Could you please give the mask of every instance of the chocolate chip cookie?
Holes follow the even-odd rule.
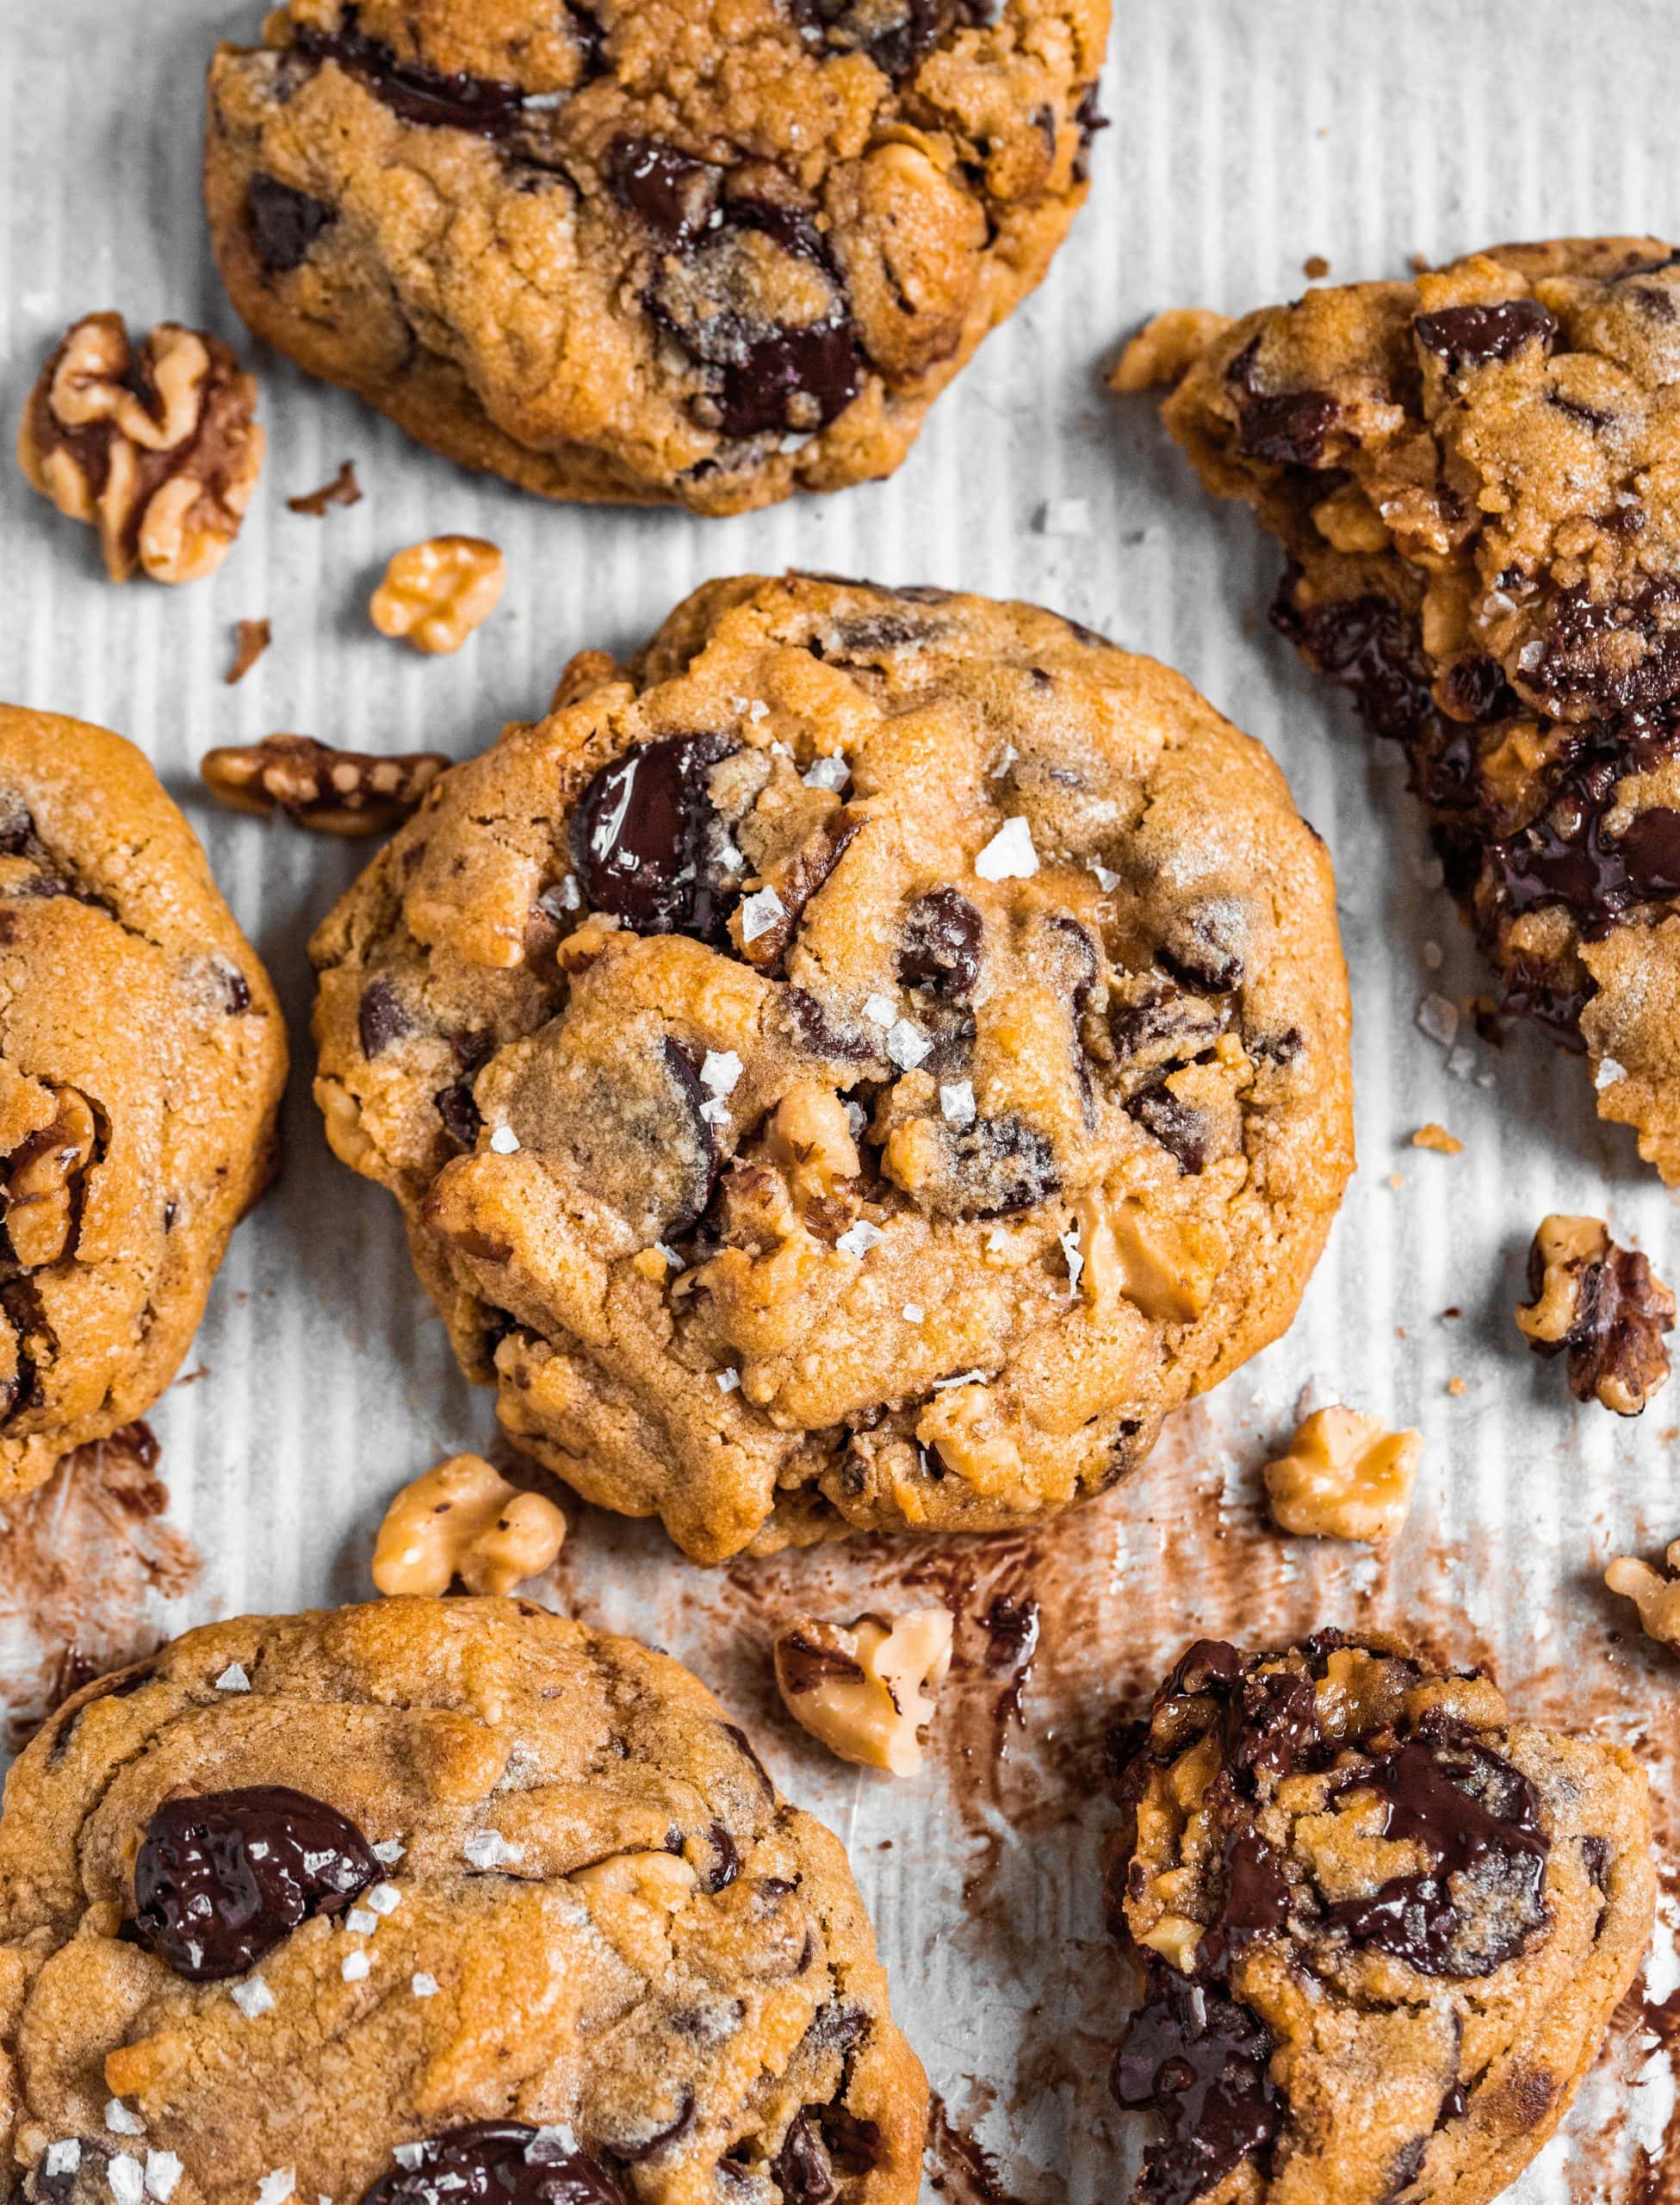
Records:
[[[114,734],[72,720],[0,705],[0,1500],[43,1482],[59,1456],[140,1417],[166,1388],[190,1341],[233,1226],[262,1191],[272,1170],[275,1119],[288,1061],[284,1025],[268,977],[220,898],[195,837],[139,751]]]
[[[1040,279],[1083,196],[1109,0],[292,0],[269,15],[260,47],[220,49],[211,67],[205,188],[218,258],[232,300],[253,331],[313,373],[348,387],[447,457],[555,498],[660,504],[724,514],[890,474],[904,457],[933,397]]]
[[[1245,499],[1281,541],[1289,560],[1273,617],[1310,661],[1348,691],[1367,726],[1403,742],[1448,882],[1503,982],[1505,1003],[1590,1055],[1600,1115],[1637,1127],[1641,1154],[1680,1184],[1680,254],[1652,239],[1606,239],[1499,247],[1406,283],[1331,288],[1231,324],[1210,315],[1165,315],[1121,363],[1121,386],[1179,377],[1164,418],[1212,491]]]
[[[337,1153],[400,1197],[416,1259],[470,1375],[495,1384],[511,1438],[591,1499],[629,1514],[659,1514],[687,1551],[707,1561],[859,1528],[993,1529],[1030,1523],[1109,1484],[1148,1451],[1165,1411],[1224,1376],[1289,1322],[1350,1170],[1347,1001],[1328,859],[1269,759],[1170,672],[1036,607],[797,575],[715,583],[689,599],[629,666],[586,653],[566,672],[552,713],[447,774],[317,933],[319,1097]]]
[[[433,2205],[448,2196],[556,2205],[722,2197],[758,2205],[907,2205],[916,2194],[928,2097],[921,2066],[893,2024],[869,1926],[839,1842],[778,1796],[747,1739],[700,1683],[668,1658],[520,1602],[420,1599],[206,1627],[77,1695],[15,1765],[0,1822],[0,2148],[31,2205],[168,2205],[172,2190],[208,2205],[332,2196],[344,2205]]]
[[[1516,1722],[1485,1676],[1436,1671],[1393,1640],[1324,1632],[1288,1652],[1245,1655],[1217,1641],[1193,1644],[1156,1694],[1148,1722],[1115,1737],[1125,1817],[1107,1863],[1110,1913],[1143,1970],[1142,2001],[1128,2024],[1112,2071],[1116,2099],[1154,2115],[1157,2134],[1135,2195],[1154,2205],[1294,2200],[1301,2205],[1485,2205],[1534,2158],[1564,2115],[1642,1957],[1653,1924],[1654,1890],[1646,1777],[1627,1751]]]

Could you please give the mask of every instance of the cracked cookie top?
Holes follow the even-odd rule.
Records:
[[[212,229],[229,292],[251,328],[314,372],[350,386],[436,449],[551,496],[661,503],[725,513],[890,473],[909,448],[929,401],[1043,274],[1083,195],[1108,0],[593,0],[587,8],[555,0],[292,0],[269,16],[261,48],[221,48],[211,68],[206,178]]]
[[[868,1922],[837,1840],[779,1798],[747,1741],[697,1680],[668,1658],[520,1602],[405,1599],[291,1618],[246,1618],[190,1632],[146,1662],[79,1692],[15,1766],[0,1825],[0,2143],[30,2205],[122,2205],[142,2194],[202,2205],[299,2196],[432,2205],[446,2196],[511,2196],[518,2205],[908,2205],[916,2193],[927,2099],[921,2069],[892,2023]]]
[[[1245,1655],[1218,1641],[1193,1644],[1156,1693],[1147,1721],[1114,1735],[1124,1818],[1107,1863],[1110,1916],[1138,1960],[1144,1981],[1112,2071],[1118,2102],[1153,2115],[1157,2130],[1134,2196],[1150,2205],[1259,2205],[1272,2198],[1339,2205],[1483,2205],[1513,2181],[1561,2119],[1645,1951],[1655,1909],[1646,1781],[1628,1752],[1516,1722],[1485,1675],[1438,1671],[1392,1638],[1355,1639],[1330,1630],[1286,1652]]]
[[[1212,489],[1250,502],[1290,556],[1274,617],[1313,663],[1348,689],[1373,730],[1403,742],[1448,879],[1503,984],[1505,1002],[1590,1055],[1600,1114],[1638,1128],[1641,1154],[1680,1183],[1680,255],[1654,239],[1609,239],[1498,247],[1415,280],[1328,289],[1232,323],[1184,314],[1163,316],[1121,365],[1122,387],[1181,376],[1164,416]]]
[[[0,705],[0,1500],[44,1481],[59,1456],[141,1416],[167,1386],[195,1330],[231,1229],[262,1190],[272,1168],[273,1122],[287,1067],[284,1026],[269,978],[221,900],[195,838],[138,749],[103,729]]]
[[[664,1522],[703,1559],[859,1527],[994,1528],[1032,1521],[1113,1481],[1151,1445],[1164,1412],[1233,1368],[1289,1322],[1350,1168],[1346,995],[1328,860],[1268,758],[1169,672],[1034,607],[798,575],[716,583],[691,599],[629,667],[589,653],[567,670],[551,715],[445,776],[317,934],[319,1096],[338,1154],[401,1197],[417,1260],[468,1370],[495,1383],[512,1437],[593,1500]]]

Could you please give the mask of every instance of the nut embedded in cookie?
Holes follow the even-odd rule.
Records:
[[[1423,1444],[1417,1431],[1390,1432],[1379,1419],[1337,1404],[1316,1411],[1300,1422],[1285,1454],[1265,1465],[1264,1478],[1272,1518],[1281,1530],[1297,1535],[1378,1543],[1392,1538],[1404,1526]]]
[[[901,1776],[914,1774],[921,1766],[925,1733],[935,1713],[935,1694],[950,1670],[954,1624],[949,1610],[937,1606],[889,1620],[868,1614],[845,1626],[805,1618],[778,1630],[772,1647],[777,1684],[784,1705],[799,1724],[842,1759]]]
[[[1290,1650],[1246,1655],[1218,1641],[1193,1644],[1156,1693],[1145,1721],[1114,1734],[1122,1819],[1105,1864],[1111,1919],[1139,1969],[1141,1997],[1115,2054],[1111,2084],[1121,2106],[1152,2115],[1156,2131],[1134,2197],[1141,2201],[1333,2196],[1340,2205],[1379,2205],[1404,2193],[1480,2201],[1493,2197],[1538,2152],[1564,2115],[1644,1956],[1654,1916],[1647,1784],[1627,1751],[1514,1720],[1485,1676],[1437,1671],[1397,1641],[1324,1631]]]
[[[1668,1381],[1671,1359],[1664,1335],[1673,1329],[1677,1308],[1671,1290],[1654,1275],[1646,1255],[1615,1244],[1598,1219],[1552,1214],[1541,1222],[1529,1252],[1528,1271],[1528,1303],[1518,1306],[1515,1319],[1534,1353],[1549,1357],[1564,1355],[1570,1391],[1582,1402],[1596,1400],[1621,1416],[1638,1415]]]
[[[456,1455],[403,1488],[385,1512],[371,1567],[375,1584],[384,1595],[443,1594],[457,1576],[470,1593],[501,1595],[552,1566],[567,1533],[563,1512],[545,1496],[512,1486],[482,1457]]]
[[[213,336],[168,322],[153,330],[136,355],[121,315],[100,312],[74,324],[46,364],[25,407],[17,444],[18,462],[29,482],[66,515],[96,526],[108,574],[119,583],[140,570],[159,582],[179,584],[206,577],[220,566],[233,543],[257,481],[264,449],[263,432],[254,421],[257,386],[226,346]]]
[[[481,538],[444,534],[394,553],[382,581],[372,595],[369,610],[374,624],[383,636],[406,640],[416,649],[432,655],[456,652],[493,610],[505,585],[505,561],[499,547]]]
[[[0,1827],[0,2048],[19,2194],[33,2200],[189,2196],[199,2205],[323,2196],[390,2205],[489,2195],[520,2205],[629,2205],[659,2189],[692,2198],[753,2195],[773,2205],[914,2205],[928,2110],[926,2077],[893,2021],[867,1918],[839,1841],[778,1794],[746,1736],[700,1683],[666,1656],[519,1601],[415,1599],[209,1626],[76,1693],[16,1764]]]
[[[1213,494],[1243,499],[1280,543],[1287,561],[1272,617],[1305,658],[1348,693],[1372,732],[1401,742],[1449,886],[1503,984],[1504,1007],[1534,1017],[1572,1050],[1586,1046],[1600,1115],[1637,1127],[1641,1154],[1680,1184],[1680,1085],[1673,1004],[1680,995],[1680,591],[1671,326],[1680,308],[1680,255],[1656,239],[1590,238],[1502,246],[1402,282],[1330,287],[1233,321],[1171,313],[1135,342],[1116,380],[1123,389],[1171,382],[1162,416]]]

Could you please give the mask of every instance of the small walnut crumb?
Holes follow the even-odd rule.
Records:
[[[310,517],[325,517],[332,506],[352,506],[362,500],[363,494],[356,477],[353,463],[348,460],[342,463],[334,479],[313,492],[291,497],[286,500],[288,509],[294,513]]]
[[[1613,1561],[1605,1573],[1604,1583],[1612,1593],[1631,1599],[1638,1607],[1641,1626],[1646,1634],[1680,1653],[1680,1539],[1669,1545],[1665,1556],[1666,1577],[1635,1557],[1619,1557]]]
[[[1464,1396],[1468,1391],[1467,1382],[1461,1375],[1454,1374],[1447,1382],[1447,1390],[1449,1394],[1456,1398]]]
[[[235,655],[225,680],[227,686],[238,684],[269,648],[272,640],[271,624],[267,618],[254,620],[239,620],[237,624]]]
[[[1109,380],[1111,388],[1127,394],[1176,385],[1217,337],[1230,326],[1229,319],[1205,308],[1169,308],[1156,315],[1126,346]]]
[[[1388,1175],[1385,1183],[1391,1190],[1398,1191],[1405,1185],[1404,1175],[1398,1171]]]
[[[108,574],[120,583],[141,569],[159,582],[179,584],[206,577],[218,568],[233,543],[257,480],[264,448],[263,432],[254,420],[257,384],[219,339],[170,322],[153,329],[136,357],[121,315],[99,312],[74,325],[46,364],[26,405],[17,444],[18,462],[29,482],[66,515],[96,526]]]
[[[1448,1155],[1456,1155],[1463,1152],[1464,1144],[1437,1122],[1430,1121],[1417,1130],[1411,1136],[1411,1146]]]
[[[278,809],[300,826],[342,835],[356,836],[379,833],[410,815],[450,761],[443,754],[421,753],[382,756],[339,750],[307,736],[277,734],[251,746],[214,748],[201,762],[201,776],[213,794],[235,810],[265,817]]]
[[[566,1526],[561,1511],[545,1497],[511,1487],[483,1457],[456,1455],[403,1488],[387,1509],[378,1536],[372,1570],[377,1589],[387,1594],[443,1594],[457,1575],[471,1593],[501,1595],[552,1565],[564,1541]]]
[[[499,548],[484,539],[445,534],[395,553],[369,606],[374,625],[385,636],[402,638],[429,655],[457,651],[493,610],[503,591],[506,565]]]
[[[1328,258],[1319,254],[1315,254],[1309,257],[1303,264],[1303,273],[1310,281],[1318,281],[1326,277],[1331,273],[1331,264]]]
[[[1389,1540],[1401,1530],[1408,1512],[1423,1442],[1416,1431],[1387,1432],[1379,1419],[1339,1405],[1316,1411],[1299,1425],[1286,1454],[1265,1466],[1264,1476],[1274,1519],[1281,1530],[1298,1535],[1374,1542]]]
[[[804,1618],[784,1627],[774,1641],[775,1672],[781,1697],[797,1720],[840,1758],[899,1775],[914,1774],[921,1765],[923,1734],[935,1711],[933,1695],[950,1671],[953,1624],[947,1609],[937,1607],[912,1612],[892,1622],[867,1614],[848,1626]]]
[[[1570,1390],[1579,1401],[1597,1401],[1621,1416],[1637,1415],[1668,1381],[1671,1357],[1662,1335],[1673,1329],[1677,1307],[1672,1292],[1652,1272],[1646,1256],[1614,1244],[1602,1220],[1553,1214],[1544,1219],[1531,1246],[1528,1268],[1529,1301],[1516,1310],[1516,1323],[1534,1352],[1548,1357],[1565,1354]]]
[[[69,1246],[75,1218],[77,1182],[93,1157],[98,1132],[91,1107],[78,1090],[65,1086],[54,1090],[55,1115],[46,1127],[28,1135],[5,1160],[3,1167],[3,1226],[12,1256],[27,1270],[59,1261]]]
[[[841,1183],[855,1178],[862,1167],[844,1102],[833,1090],[811,1082],[800,1082],[790,1090],[775,1109],[769,1124],[769,1152],[785,1173],[795,1201],[802,1208],[833,1198]]]

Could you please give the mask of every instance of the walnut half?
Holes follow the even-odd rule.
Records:
[[[565,1520],[561,1510],[543,1496],[511,1487],[484,1458],[471,1454],[454,1457],[401,1489],[387,1510],[378,1535],[372,1570],[377,1589],[387,1595],[443,1593],[456,1575],[472,1593],[501,1595],[552,1565],[565,1539]]]
[[[65,1086],[54,1091],[55,1114],[48,1124],[27,1136],[0,1165],[5,1238],[18,1264],[32,1270],[59,1261],[70,1245],[81,1177],[93,1157],[98,1132],[92,1109],[79,1090]]]
[[[1647,1257],[1615,1244],[1602,1220],[1552,1214],[1542,1221],[1530,1249],[1528,1270],[1529,1302],[1516,1308],[1516,1321],[1534,1352],[1548,1357],[1565,1354],[1568,1384],[1578,1401],[1596,1400],[1621,1416],[1636,1415],[1668,1381],[1671,1358],[1663,1337],[1675,1324],[1676,1303],[1671,1291],[1652,1274]]]
[[[121,583],[141,568],[154,580],[175,585],[202,578],[219,567],[235,539],[257,480],[264,449],[263,433],[254,419],[257,386],[227,346],[214,337],[169,322],[153,330],[136,356],[121,315],[109,312],[90,314],[72,326],[43,370],[24,409],[17,444],[18,462],[29,481],[67,515],[96,526],[108,575]]]
[[[847,1626],[799,1618],[779,1631],[773,1644],[777,1682],[783,1699],[796,1719],[841,1759],[899,1775],[914,1774],[921,1766],[923,1734],[934,1712],[933,1693],[950,1670],[953,1623],[947,1609],[937,1607],[909,1613],[892,1623],[868,1614]]]
[[[1281,1530],[1298,1535],[1379,1543],[1392,1537],[1404,1525],[1423,1444],[1417,1431],[1388,1432],[1379,1419],[1339,1405],[1316,1411],[1299,1425],[1286,1454],[1266,1465],[1264,1475],[1273,1519]]]
[[[443,754],[421,753],[381,756],[333,748],[308,736],[277,734],[253,745],[213,748],[201,761],[200,774],[209,791],[230,808],[260,817],[280,811],[301,826],[345,836],[371,835],[395,824],[412,813],[451,761]]]
[[[1605,1572],[1604,1585],[1613,1593],[1632,1599],[1638,1609],[1641,1627],[1647,1635],[1680,1654],[1680,1539],[1670,1544],[1665,1556],[1666,1577],[1635,1557],[1617,1557]]]

